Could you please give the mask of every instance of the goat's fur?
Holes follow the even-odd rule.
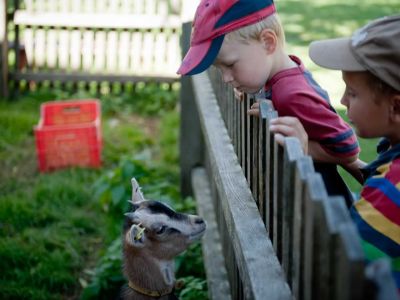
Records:
[[[125,222],[123,232],[123,257],[124,263],[123,268],[124,274],[128,280],[136,286],[146,290],[155,291],[172,291],[175,283],[174,264],[174,258],[186,249],[192,243],[200,239],[205,231],[206,225],[202,218],[192,215],[184,214],[176,212],[168,206],[160,202],[156,201],[145,200],[135,179],[132,179],[133,194],[131,203],[133,207],[132,211],[126,214]],[[171,293],[161,297],[156,297],[148,296],[138,292],[128,286],[123,293],[123,299],[133,299],[137,300],[154,299],[178,299]]]

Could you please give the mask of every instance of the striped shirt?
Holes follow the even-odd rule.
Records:
[[[372,261],[384,257],[390,258],[394,278],[397,286],[400,292],[400,143],[391,148],[387,140],[383,140],[378,147],[379,157],[364,169],[366,180],[360,195],[361,197],[353,206],[350,211],[353,219],[360,233],[363,247],[367,261]]]

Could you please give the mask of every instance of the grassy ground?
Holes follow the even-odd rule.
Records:
[[[22,96],[13,103],[0,100],[0,299],[113,299],[124,281],[121,275],[121,260],[120,233],[123,215],[129,208],[126,200],[130,197],[130,177],[135,176],[143,186],[145,195],[155,199],[162,199],[181,211],[194,211],[194,201],[180,199],[177,154],[178,113],[175,108],[177,93],[150,86],[137,95],[125,96],[110,95],[102,97],[103,115],[102,125],[104,142],[103,167],[99,169],[69,169],[48,173],[39,173],[37,167],[33,128],[39,118],[39,108],[41,101],[66,98],[86,98],[82,93],[73,95],[60,91],[44,90]],[[204,274],[199,244],[177,260],[179,276],[187,282],[182,299],[192,299],[196,295],[204,298],[205,292]],[[149,95],[155,95],[158,99],[151,99]]]

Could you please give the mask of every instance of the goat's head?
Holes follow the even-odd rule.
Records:
[[[132,212],[127,213],[124,226],[124,234],[125,244],[134,250],[138,251],[144,247],[150,256],[161,259],[171,259],[185,250],[192,243],[201,238],[205,231],[206,225],[203,219],[197,216],[177,212],[165,204],[157,201],[148,200],[144,200],[139,202],[131,202],[133,206]]]

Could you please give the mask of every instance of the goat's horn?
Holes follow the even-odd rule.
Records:
[[[138,202],[143,201],[145,200],[140,188],[139,184],[138,183],[135,178],[133,178],[131,179],[132,189],[132,199],[134,202]]]

